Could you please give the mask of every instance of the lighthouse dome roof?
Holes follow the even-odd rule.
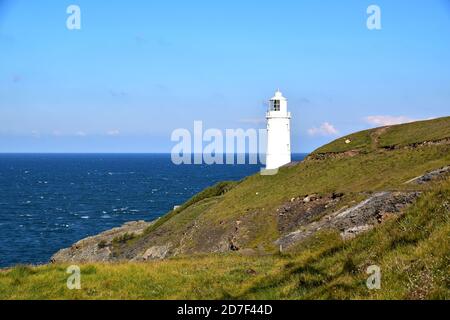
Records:
[[[274,97],[271,98],[271,100],[288,100],[281,94],[283,93],[279,90],[277,90]]]

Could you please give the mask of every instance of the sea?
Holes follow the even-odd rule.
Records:
[[[176,165],[172,163],[170,154],[0,154],[0,268],[21,264],[40,264],[47,263],[52,255],[61,248],[66,248],[81,239],[124,224],[125,222],[139,220],[152,221],[168,212],[205,188],[221,181],[230,180],[238,180],[258,172],[263,165]],[[304,159],[306,154],[294,154],[292,160],[297,161]]]

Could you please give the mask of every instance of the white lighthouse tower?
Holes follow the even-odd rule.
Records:
[[[287,108],[287,99],[282,94],[279,89],[269,103],[269,109],[266,115],[267,123],[267,137],[266,168],[268,170],[276,169],[291,162],[290,126],[291,115]]]

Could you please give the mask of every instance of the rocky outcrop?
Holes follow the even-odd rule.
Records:
[[[51,263],[68,262],[80,263],[87,262],[105,262],[114,260],[113,247],[115,242],[121,239],[130,238],[142,234],[146,228],[150,226],[152,223],[141,221],[127,222],[123,226],[109,230],[94,236],[86,238],[76,243],[69,248],[63,249],[54,254],[51,259]]]
[[[142,256],[138,256],[135,258],[131,260],[133,261],[141,261],[156,260],[165,259],[168,254],[171,247],[170,243],[167,244],[162,246],[153,246],[146,250]]]
[[[325,195],[314,194],[293,198],[277,209],[278,218],[278,231],[284,235],[274,243],[284,250],[324,229],[331,229],[339,231],[343,239],[350,239],[361,233],[369,230],[390,216],[397,215],[419,196],[420,192],[379,192],[350,208],[341,204],[344,194],[336,193]],[[120,227],[106,231],[98,235],[81,240],[69,248],[60,250],[52,258],[51,262],[72,262],[76,263],[91,262],[108,262],[120,260],[139,261],[146,261],[164,259],[179,253],[182,246],[174,246],[170,243],[151,246],[144,250],[138,250],[117,256],[115,250],[126,242],[143,233],[152,223],[142,221],[128,223]],[[216,248],[210,252],[239,251],[247,249],[241,247],[238,235],[244,233],[241,229],[244,223],[236,220],[232,233],[221,240],[217,239]]]
[[[443,176],[448,173],[450,173],[450,166],[446,166],[441,168],[427,173],[418,177],[412,179],[406,182],[406,184],[413,183],[418,184],[422,184],[426,183]]]
[[[279,215],[279,229],[281,233],[289,232],[277,240],[275,243],[283,248],[287,248],[298,242],[311,236],[321,230],[327,229],[338,230],[341,236],[344,240],[350,239],[361,233],[369,230],[390,216],[399,214],[403,209],[414,201],[421,193],[413,190],[409,192],[379,192],[356,205],[350,208],[345,207],[331,214],[327,214],[327,209],[336,207],[340,200],[343,194],[335,194],[324,196],[312,195],[291,199],[291,201],[278,209]],[[424,184],[443,177],[450,173],[450,165],[429,172],[405,182],[405,184]],[[295,231],[291,230],[295,227]]]
[[[275,243],[285,249],[313,235],[321,230],[330,229],[339,231],[343,239],[350,239],[361,233],[369,230],[389,217],[400,213],[403,209],[414,201],[420,194],[419,192],[381,192],[373,195],[355,206],[348,208],[344,208],[324,217],[318,221],[302,225],[299,229],[280,238]]]
[[[306,225],[314,221],[319,219],[331,210],[335,209],[343,196],[343,193],[335,193],[331,194],[325,195],[312,194],[293,198],[288,202],[284,204],[279,208],[277,210],[278,215],[277,219],[278,227],[278,231],[282,234],[293,231],[299,227]]]

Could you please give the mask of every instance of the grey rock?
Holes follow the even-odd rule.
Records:
[[[145,261],[150,260],[157,260],[164,259],[167,255],[169,251],[171,246],[170,243],[162,246],[153,246],[146,250],[142,257],[141,257],[136,260],[141,260]]]
[[[52,256],[51,261],[53,263],[65,263],[69,262],[74,263],[99,262],[104,262],[113,261],[114,259],[111,248],[113,239],[121,236],[127,233],[138,235],[143,233],[146,228],[153,223],[142,221],[134,221],[123,224],[123,226],[106,231],[97,235],[80,240],[69,248],[67,248],[60,250]]]
[[[421,192],[381,192],[377,193],[353,207],[348,208],[344,208],[324,217],[318,221],[309,224],[278,239],[275,244],[286,249],[294,244],[311,236],[321,230],[330,229],[339,231],[344,240],[352,238],[357,235],[372,228],[383,221],[387,216],[400,214],[402,209],[414,202]]]
[[[429,182],[446,174],[450,172],[450,165],[427,173],[418,177],[412,179],[406,182],[406,184],[414,183],[417,184],[423,184]]]

